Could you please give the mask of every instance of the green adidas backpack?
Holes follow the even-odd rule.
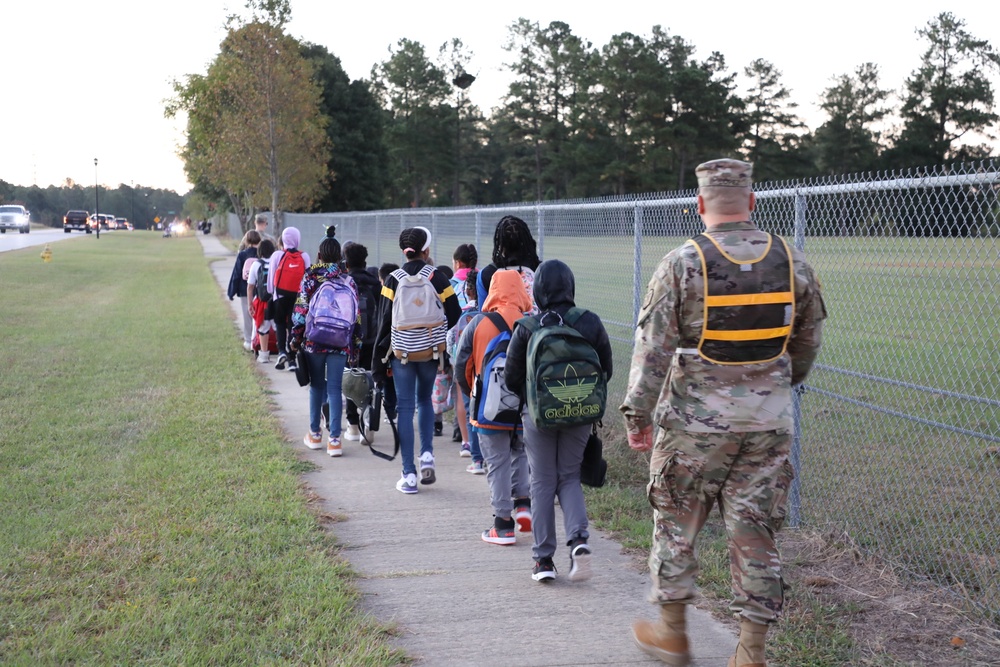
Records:
[[[551,311],[542,314],[539,318],[528,317],[518,320],[516,324],[523,326],[531,333],[526,351],[526,404],[533,423],[538,429],[551,429],[596,423],[604,416],[607,399],[607,381],[595,348],[584,336],[572,327],[587,310],[573,307],[562,317]],[[557,317],[559,323],[551,323]]]

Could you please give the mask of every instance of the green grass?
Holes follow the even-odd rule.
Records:
[[[396,665],[405,658],[388,644],[390,629],[359,612],[353,574],[309,508],[298,477],[304,466],[286,445],[257,376],[234,341],[230,315],[194,237],[163,242],[156,232],[92,236],[54,245],[54,261],[44,265],[32,249],[0,255],[0,280],[8,296],[0,326],[0,507],[0,664],[291,664]]]

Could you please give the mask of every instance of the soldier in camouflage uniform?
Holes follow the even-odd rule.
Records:
[[[694,600],[697,569],[695,541],[714,503],[719,503],[728,534],[734,599],[729,607],[741,620],[740,643],[729,667],[763,667],[766,626],[777,621],[783,600],[780,560],[773,538],[784,519],[793,470],[789,460],[792,426],[791,388],[804,380],[819,350],[825,309],[816,275],[800,254],[779,238],[758,230],[749,217],[756,201],[751,190],[752,164],[723,158],[697,166],[699,211],[707,231],[666,255],[654,272],[639,316],[627,393],[622,407],[631,448],[643,451],[652,449],[648,498],[654,510],[655,534],[649,564],[653,584],[650,599],[661,608],[661,622],[637,621],[632,630],[641,649],[671,665],[688,665],[690,660],[684,606]]]

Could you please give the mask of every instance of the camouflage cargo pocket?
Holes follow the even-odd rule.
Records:
[[[651,462],[651,477],[647,492],[648,500],[653,507],[674,512],[681,510],[690,510],[692,496],[697,496],[701,493],[703,461],[694,458],[680,450],[669,449],[659,451],[655,450]]]
[[[775,478],[772,490],[771,506],[768,519],[772,531],[776,533],[782,528],[787,512],[787,501],[789,492],[794,476],[794,468],[787,458],[781,465]]]

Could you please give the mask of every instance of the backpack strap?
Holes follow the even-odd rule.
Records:
[[[395,420],[386,414],[387,418],[393,434],[394,446],[394,450],[391,456],[385,453],[378,451],[371,440],[367,438],[366,446],[368,446],[372,454],[384,460],[391,461],[395,459],[400,450],[400,440]],[[375,390],[381,394],[384,394],[384,388],[380,387]],[[384,401],[379,402],[384,406]]]
[[[510,328],[502,316],[496,312],[481,313],[497,328],[499,333],[510,332]]]
[[[397,279],[397,283],[401,282],[403,279],[410,276],[401,268],[392,272],[390,275]]]
[[[521,326],[528,330],[529,334],[533,334],[541,328],[539,321],[534,316],[528,316],[518,319],[515,323],[515,328]]]
[[[430,279],[435,271],[435,267],[429,265],[425,265],[416,275],[422,276]]]
[[[576,328],[575,325],[588,311],[584,309],[574,306],[567,311],[563,318],[564,322],[574,328]]]

